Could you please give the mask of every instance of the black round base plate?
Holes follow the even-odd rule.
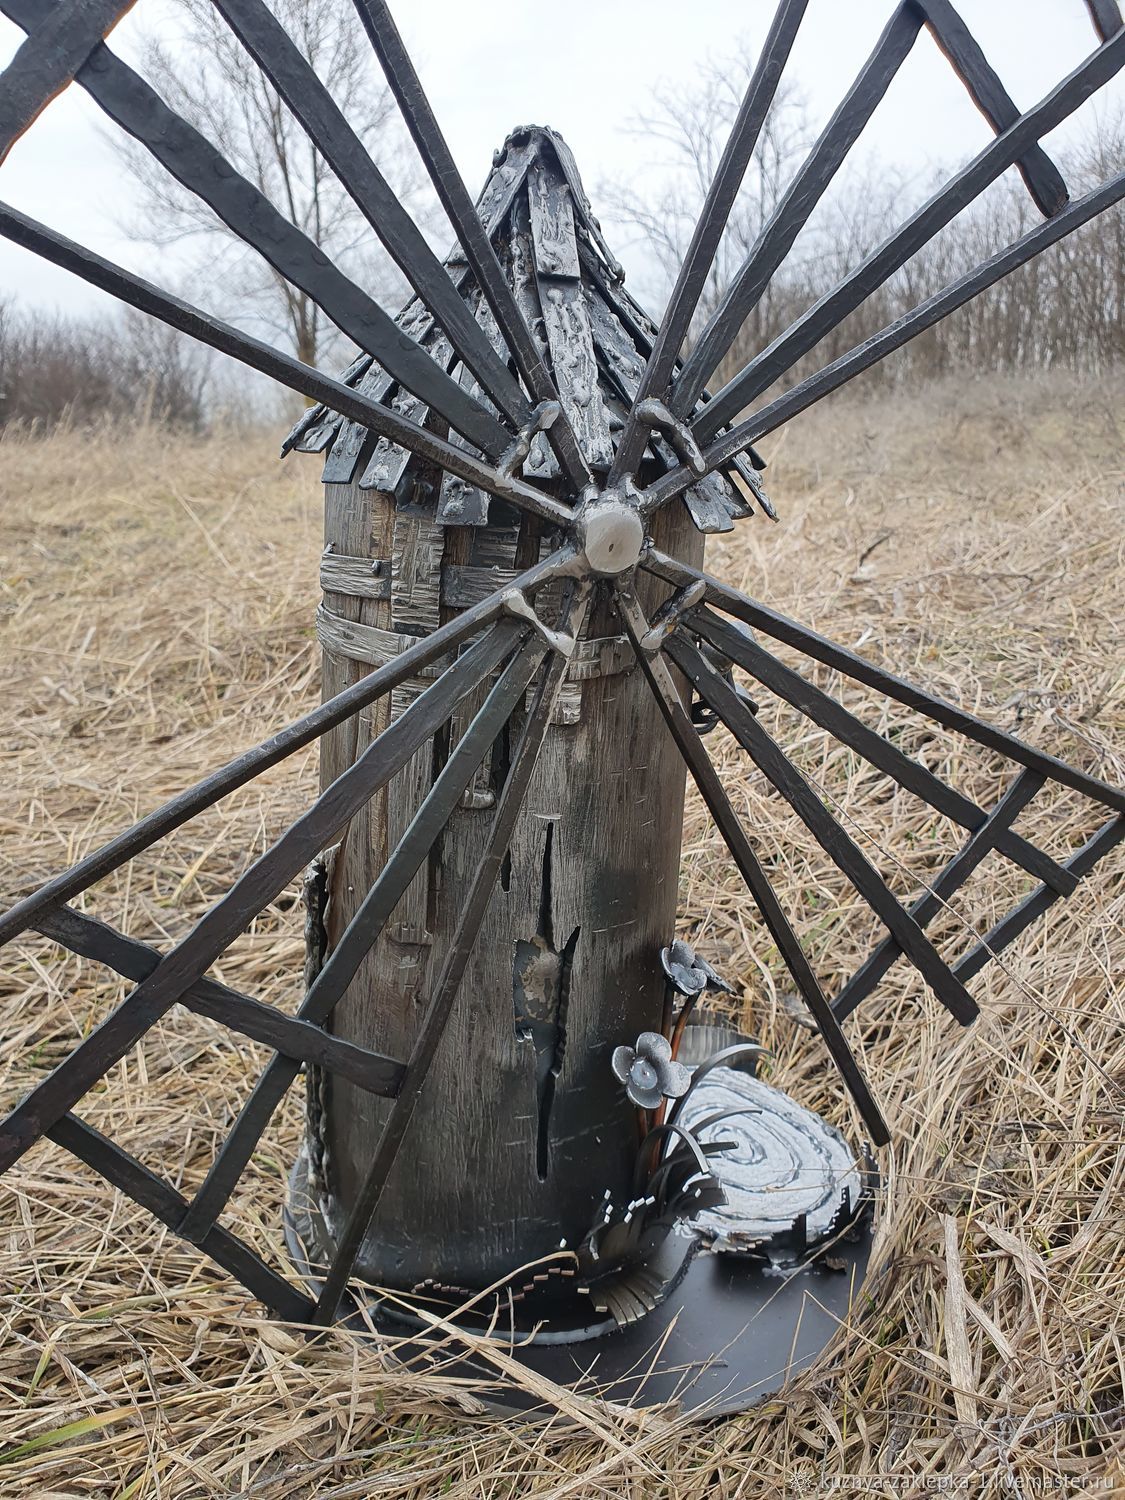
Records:
[[[496,1347],[521,1366],[575,1392],[635,1407],[677,1402],[683,1411],[702,1417],[742,1411],[776,1392],[795,1374],[812,1363],[849,1316],[866,1274],[872,1231],[865,1225],[854,1242],[837,1241],[810,1265],[778,1271],[727,1255],[697,1254],[665,1301],[639,1322],[576,1342],[549,1344],[494,1338]],[[345,1320],[356,1330],[374,1328],[395,1341],[395,1357],[420,1372],[439,1367],[444,1376],[472,1383],[473,1394],[497,1413],[550,1416],[543,1397],[506,1378],[486,1355],[473,1348],[451,1362],[445,1327],[433,1339],[413,1332],[373,1294]],[[316,1281],[291,1214],[286,1214],[286,1241],[296,1266],[312,1283]]]

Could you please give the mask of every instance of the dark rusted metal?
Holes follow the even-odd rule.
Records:
[[[38,918],[102,879],[201,812],[352,717],[449,652],[505,612],[505,592],[533,591],[565,568],[565,558],[556,554],[514,578],[511,582],[400,653],[386,665],[374,671],[260,745],[240,755],[186,791],[173,798],[0,915],[0,946],[30,927],[40,926]]]
[[[1115,0],[1085,0],[1086,5],[1099,40],[1104,42],[1121,30],[1123,24],[1120,10]]]
[[[301,1063],[312,1063],[347,1078],[368,1092],[393,1098],[401,1084],[404,1064],[327,1033],[301,1016],[295,1017],[204,977],[183,994],[178,1002],[187,1009],[216,1021],[242,1035],[276,1049],[296,1073]],[[62,905],[37,919],[36,930],[72,953],[105,965],[121,976],[139,982],[149,976],[161,960],[159,951],[128,937],[92,916]]]
[[[332,1323],[356,1259],[390,1172],[444,1030],[525,798],[551,714],[565,676],[567,657],[555,653],[543,668],[533,703],[522,731],[492,821],[491,831],[469,887],[454,938],[439,974],[431,1000],[407,1064],[406,1075],[340,1239],[318,1300],[316,1322]],[[581,585],[563,613],[562,628],[575,636],[579,633],[588,601],[588,589]]]
[[[450,817],[492,743],[503,730],[544,653],[540,642],[526,642],[507,667],[458,745],[412,823],[308,989],[298,1016],[319,1026],[325,1023]],[[187,1238],[197,1241],[222,1211],[272,1115],[297,1074],[293,1059],[280,1055],[273,1059],[240,1113],[179,1231]],[[397,1098],[406,1082],[407,1066],[397,1065],[393,1096]]]
[[[212,0],[215,5],[310,136],[425,305],[445,331],[460,357],[470,366],[489,395],[517,427],[529,421],[532,413],[520,387],[484,334],[443,267],[381,173],[323,83],[263,0]]]
[[[1033,892],[991,929],[984,939],[954,964],[954,973],[964,980],[970,979],[1001,950],[1048,910],[1059,897],[1058,891],[1044,884]],[[1106,822],[1067,862],[1066,867],[1078,879],[1090,872],[1098,862],[1125,838],[1125,817],[1119,816]]]
[[[678,634],[670,638],[663,649],[723,721],[776,790],[784,797],[825,851],[885,925],[947,1009],[964,1025],[975,1019],[979,1008],[945,965],[912,917],[900,906],[873,865],[757,719],[739,699],[735,691],[688,640]]]
[[[334,838],[354,814],[448,718],[462,697],[478,685],[513,648],[514,626],[496,624],[431,686],[403,716],[391,724],[358,760],[234,884],[230,890],[89,1037],[0,1123],[0,1172],[7,1169],[42,1134],[67,1112],[204,974],[209,967],[262,910]]]
[[[552,723],[574,723],[574,687],[589,676],[638,668],[686,770],[690,772],[874,1140],[885,1143],[888,1129],[839,1025],[904,954],[963,1025],[977,1013],[965,984],[1125,836],[1125,794],[904,681],[659,549],[660,508],[680,497],[699,532],[725,531],[757,506],[772,516],[752,444],[1125,196],[1125,172],[1067,206],[1065,184],[1038,142],[1125,64],[1125,32],[1114,0],[1086,0],[1102,45],[1034,108],[1021,115],[949,0],[904,0],[683,363],[680,355],[734,200],[807,5],[781,0],[660,326],[626,292],[564,142],[534,126],[511,136],[474,207],[384,0],[354,2],[459,242],[441,264],[344,116],[263,0],[215,0],[216,7],[331,166],[417,293],[393,320],[103,44],[121,0],[0,0],[0,10],[29,33],[0,82],[0,157],[71,78],[293,285],[303,289],[365,352],[336,380],[210,316],[3,204],[0,234],[314,401],[285,446],[328,453],[325,481],[380,494],[389,538],[379,559],[352,556],[362,538],[322,560],[325,592],[356,603],[349,618],[323,610],[317,623],[352,661],[383,662],[308,715],[164,805],[0,916],[0,945],[29,929],[130,979],[137,987],[0,1125],[0,1172],[46,1135],[197,1246],[283,1318],[332,1322],[377,1215],[464,983]],[[556,1310],[571,1296],[565,1337],[590,1331],[573,1312],[573,1278],[591,1308],[626,1326],[667,1299],[684,1266],[664,1263],[675,1220],[720,1202],[725,1139],[702,1136],[745,1108],[706,1109],[688,1128],[683,1104],[698,1083],[761,1049],[746,1041],[699,1062],[690,1083],[677,1053],[696,995],[723,982],[680,941],[652,960],[656,1021],[600,1044],[644,1118],[619,1183],[583,1241],[552,1267],[504,1288],[514,1304]],[[704,389],[926,25],[997,134],[978,157],[712,398]],[[303,747],[348,725],[390,693],[389,723],[168,954],[64,904],[236,789]],[[85,1094],[177,1003],[274,1051],[192,1202],[70,1112]],[[324,1249],[315,1304],[217,1221],[301,1064],[380,1109],[381,1133]],[[888,930],[830,1006],[696,730],[723,721]],[[208,978],[206,971],[280,891],[422,753],[434,772],[337,932],[316,913],[305,1000],[293,1018]],[[962,848],[906,908],[755,715],[735,667],[969,832]],[[402,1061],[334,1033],[347,991],[463,808],[489,809],[430,983],[428,1004]],[[740,422],[745,409],[1011,164],[1017,166],[1046,221],[851,351]],[[992,810],[977,806],[759,643],[746,624],[1021,767]],[[509,1032],[528,1044],[539,1116],[550,1115],[566,1044],[571,954],[554,948],[548,834],[541,929],[516,970]],[[925,929],[992,850],[1042,882],[957,962],[945,963]],[[1062,864],[1014,830],[1015,817],[1050,783],[1073,790],[1117,815]],[[414,563],[445,527],[463,538],[440,579]],[[559,971],[551,1009],[534,1013],[526,980],[539,960]],[[785,1254],[808,1255],[816,1232],[801,1214],[782,1233]],[[614,600],[624,636],[582,635],[585,620],[613,630]],[[371,624],[366,608],[387,608],[392,631]],[[698,697],[685,702],[672,663]],[[851,1230],[847,1201],[833,1231]],[[657,591],[642,609],[636,585]]]
[[[1125,791],[1114,788],[1052,756],[1039,751],[972,714],[909,683],[873,663],[694,568],[663,555],[655,548],[647,550],[641,566],[678,585],[704,578],[708,602],[737,619],[868,686],[1004,756],[1121,813],[1125,813]]]
[[[732,418],[808,352],[1009,167],[1018,161],[1032,144],[1056,127],[1125,66],[1125,33],[1120,33],[1089,56],[1033,108],[1027,110],[857,267],[716,393],[693,424],[697,438],[702,444],[712,438],[723,422]]]
[[[243,177],[202,134],[167,106],[149,85],[102,43],[74,76],[105,113],[151,152],[174,177],[210,207],[243,240],[256,250],[282,277],[305,292],[338,327],[491,457],[499,457],[510,441],[510,433],[460,389],[394,322],[368,294],[346,277],[301,230],[284,218],[255,185]],[[0,12],[30,30],[54,0],[0,0]]]
[[[694,613],[691,626],[711,645],[833,736],[863,756],[868,762],[960,825],[977,831],[991,816],[904,752],[890,740],[872,730],[822,690],[763,649],[746,630],[706,609]],[[1065,896],[1071,894],[1078,884],[1065,869],[1008,827],[996,828],[996,848],[1035,877],[1046,881]]]
[[[641,644],[648,627],[634,599],[622,588],[617,595],[622,619],[666,721],[719,830],[801,994],[818,1024],[825,1042],[877,1145],[885,1144],[890,1139],[886,1123],[797,938],[729,800],[717,774],[683,705],[670,672],[661,655],[646,652]]]
[[[1125,198],[1125,171],[1121,171],[959,279],[818,372],[811,375],[712,442],[703,450],[709,468],[719,468],[757,441],[901,347],[1068,234]],[[689,488],[695,477],[686,466],[680,466],[655,481],[644,493],[643,508],[652,511]]]
[[[913,46],[923,23],[920,14],[909,4],[899,4],[895,10],[871,54],[806,159],[786,189],[780,202],[729,285],[724,290],[721,301],[694,345],[674,386],[670,403],[681,416],[693,408],[703,388],[749,316],[849,152],[870,119]]]
[[[17,244],[74,273],[122,301],[155,316],[171,326],[269,376],[290,389],[325,403],[414,453],[548,521],[566,524],[571,518],[569,509],[545,494],[503,473],[393,411],[276,349],[160,289],[5,204],[0,204],[0,234]]]
[[[617,485],[625,473],[634,473],[644,449],[645,433],[637,418],[641,401],[665,397],[679,355],[716,256],[727,221],[778,86],[809,0],[781,0],[703,205],[618,446],[607,483]],[[698,391],[686,405],[693,408]]]
[[[535,401],[556,400],[558,393],[485,232],[415,70],[384,0],[353,0],[374,47],[404,119],[479,286],[521,374]],[[589,465],[565,419],[552,428],[551,439],[574,491],[579,494],[591,478]]]
[[[68,85],[89,56],[136,0],[61,0],[52,13],[34,29],[17,52],[0,79],[0,164],[14,144],[58,93]]]
[[[949,0],[910,0],[922,13],[934,39],[964,83],[974,102],[997,135],[1017,121],[1020,112],[963,20]],[[1068,202],[1068,193],[1060,172],[1041,147],[1035,144],[1016,163],[1032,198],[1043,215],[1048,217],[1060,211]]]
[[[986,820],[972,835],[955,858],[929,883],[929,887],[910,909],[911,918],[922,928],[932,919],[991,850],[998,847],[999,838],[1045,784],[1045,777],[1025,769],[1013,782]],[[840,1019],[846,1018],[875,987],[902,951],[893,936],[888,936],[876,949],[847,983],[833,1003],[833,1009]]]

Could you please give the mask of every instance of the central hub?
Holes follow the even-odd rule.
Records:
[[[636,510],[616,500],[602,500],[589,506],[578,525],[578,538],[586,560],[593,572],[605,576],[617,575],[635,566],[639,560],[644,540],[643,522]]]

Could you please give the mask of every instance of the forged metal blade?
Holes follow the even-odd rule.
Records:
[[[211,979],[201,979],[179,999],[185,1008],[278,1051],[296,1067],[309,1062],[350,1080],[363,1090],[391,1098],[401,1084],[403,1064],[333,1036],[300,1017],[295,1018]],[[138,982],[154,971],[162,956],[157,950],[122,933],[90,915],[66,906],[48,913],[37,922],[36,931],[73,953],[107,966],[120,975]]]
[[[43,915],[62,905],[224,797],[341,724],[455,648],[503,612],[505,605],[501,590],[457,616],[388,662],[256,747],[242,754],[173,798],[0,915],[0,947],[29,927],[38,926]],[[508,586],[508,590],[530,593],[566,568],[566,555],[554,554],[518,576]]]
[[[305,292],[344,333],[494,459],[504,452],[512,435],[465,395],[393,321],[371,297],[346,277],[300,229],[283,217],[255,185],[241,175],[199,131],[168,107],[147,83],[105,45],[100,43],[74,76],[104,112],[145,147],[186,188],[208,205],[244,243],[256,250],[282,277]],[[54,6],[59,0],[0,0],[0,11],[28,30],[45,3]]]
[[[298,1018],[320,1024],[326,1022],[366,956],[383,931],[393,911],[447,823],[495,739],[521,699],[546,649],[538,639],[531,639],[512,659],[455,749],[402,838],[332,950],[303,999]],[[197,1244],[209,1231],[229,1199],[273,1113],[298,1073],[293,1059],[279,1055],[269,1063],[227,1137],[178,1232]],[[405,1081],[405,1067],[399,1069],[393,1096],[399,1095]]]
[[[911,4],[900,4],[894,11],[872,53],[782,197],[693,347],[674,385],[670,405],[677,414],[686,418],[695,406],[706,383],[733,342],[849,152],[870,119],[911,50],[923,23],[921,15]]]
[[[901,953],[907,956],[945,1005],[965,1025],[977,1009],[964,987],[971,977],[1056,900],[1074,893],[1079,881],[1125,834],[1125,793],[935,697],[692,568],[653,552],[645,561],[649,570],[680,588],[703,585],[705,599],[679,612],[674,632],[661,643],[666,652],[807,825],[825,851],[888,929],[888,933],[845,985],[831,1006],[838,1020],[846,1017],[871,993]],[[960,850],[925,882],[921,895],[905,910],[821,799],[745,705],[734,688],[692,642],[701,638],[718,656],[740,666],[780,698],[906,790],[972,832]],[[784,665],[724,613],[906,706],[928,720],[961,735],[1022,768],[990,811],[977,806],[792,668]],[[968,953],[947,964],[923,932],[993,850],[1043,882]],[[1060,864],[1013,829],[1015,819],[1048,783],[1068,788],[1116,813],[1076,854]]]
[[[864,684],[1013,761],[1073,789],[1119,813],[1125,813],[1125,793],[1047,753],[1039,751],[963,709],[933,695],[712,577],[651,548],[641,563],[644,569],[678,585],[703,581],[706,602],[731,616]]]
[[[796,363],[873,292],[1046,133],[1053,129],[1107,82],[1125,65],[1125,35],[1123,31],[1089,56],[1036,105],[986,147],[864,261],[759,354],[708,402],[692,428],[701,445],[711,439],[720,427]]]
[[[24,134],[50,102],[69,84],[94,48],[99,45],[136,0],[60,0],[59,5],[32,29],[6,69],[0,75],[0,164],[4,161],[13,144]]]
[[[637,417],[637,405],[650,396],[663,400],[701,295],[712,268],[727,221],[775,95],[809,0],[781,0],[706,196],[637,392],[637,397],[620,440],[608,481],[610,487],[620,482],[622,475],[635,472],[645,445],[645,432]]]
[[[1125,170],[1070,205],[891,324],[734,427],[703,451],[709,467],[715,469],[731,459],[733,449],[743,450],[904,345],[1028,261],[1125,197]],[[645,507],[653,510],[694,482],[695,476],[683,466],[654,483],[645,493]]]
[[[965,85],[972,99],[996,134],[1000,134],[1019,119],[1019,111],[973,35],[949,0],[912,0],[925,16],[927,28]],[[1068,200],[1067,188],[1058,169],[1041,146],[1035,144],[1016,163],[1035,205],[1046,218],[1064,208]]]
[[[473,874],[454,934],[408,1062],[406,1075],[395,1106],[385,1124],[367,1172],[340,1237],[318,1301],[315,1321],[324,1325],[332,1322],[409,1125],[432,1061],[445,1029],[518,820],[567,670],[568,658],[557,651],[545,663],[494,813],[485,847]],[[581,632],[589,596],[585,585],[576,585],[561,612],[559,628],[576,640]]]
[[[728,797],[695,728],[685,710],[666,662],[659,653],[653,654],[642,644],[649,626],[634,596],[623,585],[617,593],[619,609],[639,662],[679,750],[807,1006],[816,1021],[824,1041],[876,1144],[886,1144],[890,1137],[887,1125],[835,1016]]]
[[[460,357],[471,367],[485,390],[518,428],[528,421],[532,413],[518,384],[473,317],[448,274],[322,82],[263,0],[212,0],[215,5],[320,150],[423,303],[445,331]]]
[[[353,0],[404,119],[462,249],[530,393],[536,402],[558,400],[558,394],[512,295],[492,245],[462,179],[385,0]],[[590,482],[589,467],[564,416],[551,428],[551,440],[576,495]]]
[[[54,1123],[48,1133],[51,1139],[90,1167],[108,1182],[175,1231],[188,1203],[183,1196],[133,1157],[71,1113]],[[280,1318],[297,1323],[307,1323],[314,1311],[314,1304],[242,1241],[221,1226],[213,1228],[199,1248]]]
[[[225,896],[203,916],[194,928],[93,1032],[0,1122],[0,1173],[6,1170],[64,1115],[187,992],[246,927],[400,768],[449,716],[462,697],[480,683],[513,648],[514,622],[496,625],[429,687],[402,717],[392,723],[348,770],[342,774],[284,834],[237,879]]]
[[[674,633],[663,647],[707,704],[716,712],[774,787],[787,801],[865,901],[879,917],[942,1003],[964,1025],[975,1019],[979,1007],[946,966],[911,915],[902,908],[870,861],[739,697],[687,639]]]
[[[401,446],[544,519],[565,525],[573,518],[570,508],[474,457],[469,451],[461,449],[335,380],[155,286],[6,205],[0,203],[0,234],[16,243],[200,341],[363,424]]]

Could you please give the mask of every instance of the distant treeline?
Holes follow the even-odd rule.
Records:
[[[1091,376],[1125,362],[1125,211],[1118,205],[977,296],[972,302],[910,343],[864,377],[865,381],[917,383],[958,370],[1010,372],[1056,367]],[[961,216],[838,327],[786,376],[786,385],[829,363],[1012,243],[1042,220],[1019,182],[1007,183]],[[778,275],[743,328],[713,384],[717,387],[776,337],[900,225],[908,210],[895,207],[893,189],[876,190],[868,197],[861,196],[847,213],[837,208],[820,227],[812,250]],[[1125,166],[1124,149],[1115,161],[1088,162],[1089,170],[1068,176],[1073,199]]]
[[[922,381],[960,369],[1005,372],[1059,367],[1088,376],[1125,360],[1125,207],[1119,204],[1009,276],[867,373],[862,384]],[[602,194],[625,235],[633,229],[660,273],[655,299],[670,291],[748,81],[752,53],[704,65],[696,78],[654,89],[652,112],[636,122],[656,163],[651,179],[603,185]],[[881,245],[952,175],[950,167],[935,169],[924,178],[892,164],[863,157],[845,165],[799,235],[708,385],[715,391]],[[783,377],[786,386],[839,357],[1018,239],[1042,220],[1014,169],[1007,172]],[[730,215],[693,329],[697,335],[739,270],[754,253],[817,137],[801,97],[783,85],[760,133],[756,151]],[[1073,202],[1125,169],[1125,109],[1090,117],[1083,135],[1057,157]]]
[[[200,431],[207,423],[212,393],[211,362],[206,351],[152,319],[131,311],[100,319],[83,319],[18,310],[10,303],[0,302],[0,430],[12,424],[45,432],[63,422],[83,427],[109,421],[146,421]]]
[[[63,421],[78,425],[136,419],[200,431],[219,410],[257,420],[282,420],[277,410],[263,407],[260,383],[221,384],[208,350],[136,312],[95,321],[43,315],[0,302],[0,432],[12,423],[45,431]],[[918,382],[959,370],[1007,372],[1058,367],[1093,375],[1125,361],[1125,213],[1119,205],[1078,231],[877,366],[862,381]],[[714,389],[767,345],[900,225],[920,200],[917,188],[887,169],[873,169],[834,201],[823,204],[743,327],[710,388]],[[963,214],[786,375],[786,385],[837,357],[1010,243],[1039,220],[1019,180],[1006,180]],[[698,206],[671,188],[663,198],[617,202],[618,215],[639,227],[672,280]],[[774,209],[788,172],[769,180],[760,168],[760,181],[744,193],[700,311],[704,318]],[[1125,124],[1102,125],[1085,147],[1062,162],[1072,197],[1077,197],[1125,166]],[[347,356],[335,349],[321,360],[331,370]],[[694,152],[703,133],[689,140]]]

